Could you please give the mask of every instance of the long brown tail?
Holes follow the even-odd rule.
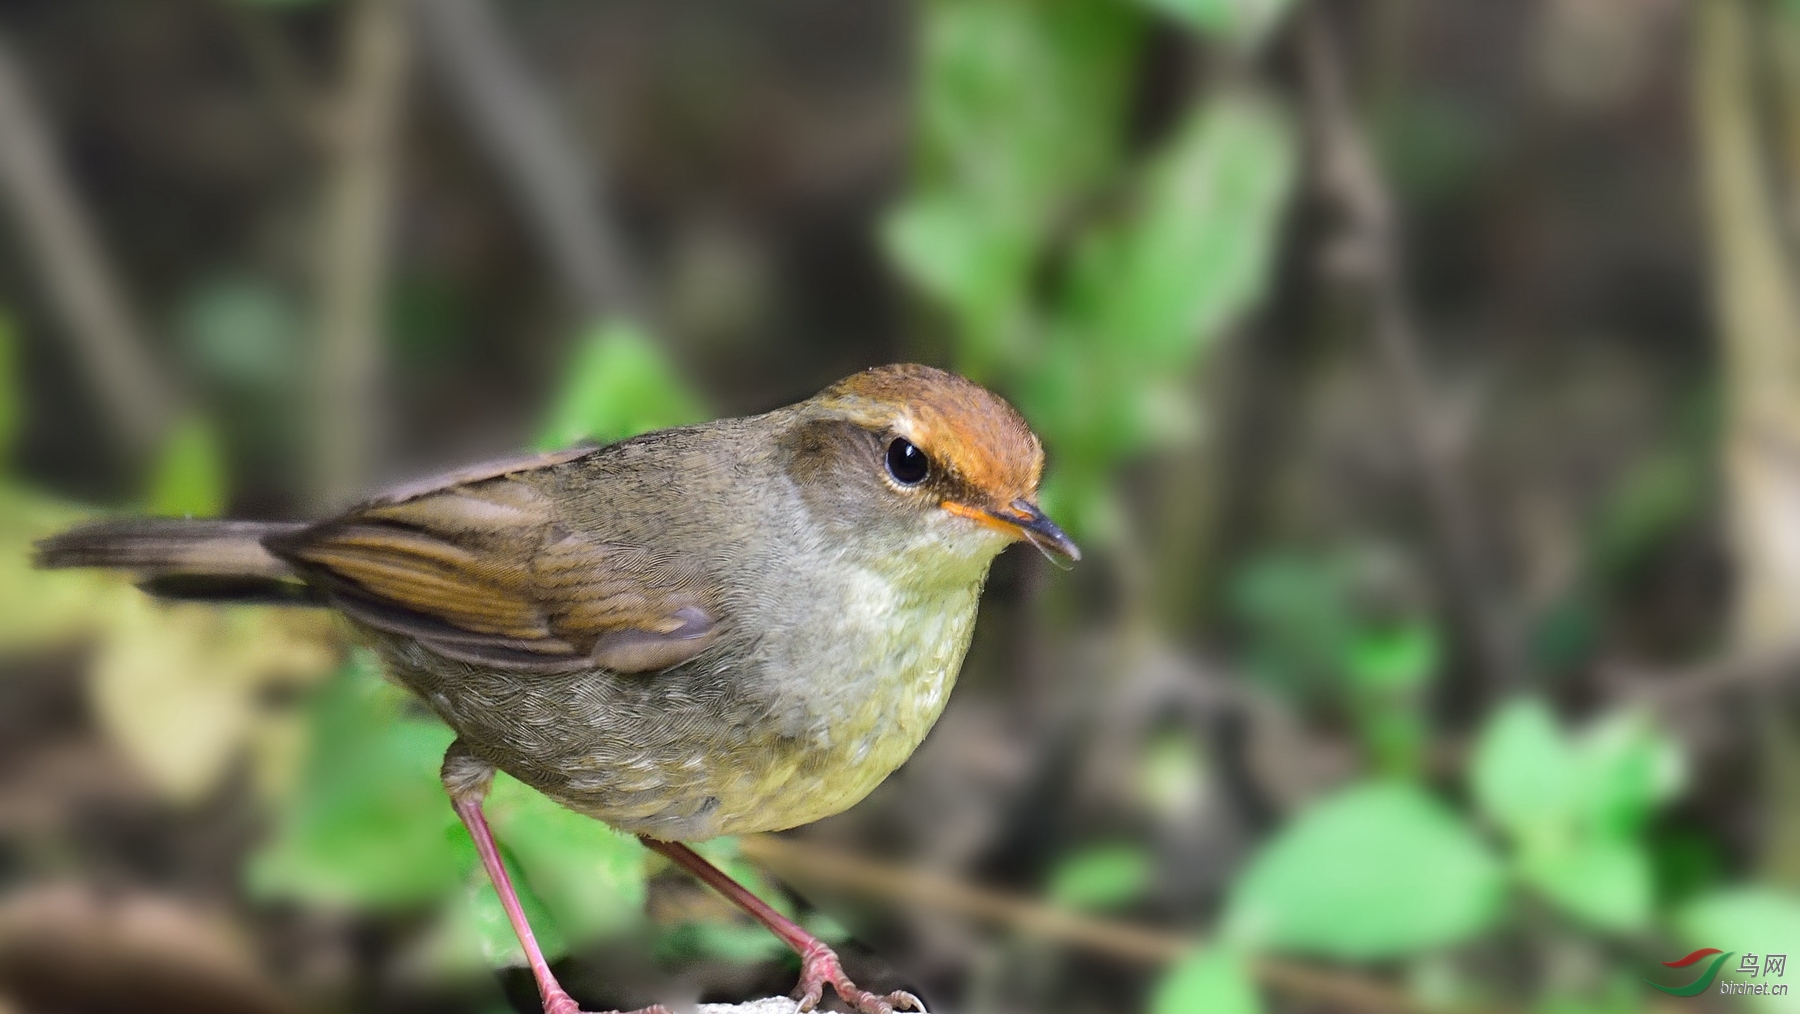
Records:
[[[134,571],[145,591],[166,597],[204,600],[309,603],[320,600],[289,567],[262,547],[265,538],[298,530],[302,524],[283,523],[178,519],[121,519],[86,524],[38,542],[33,564],[42,568],[101,568]]]

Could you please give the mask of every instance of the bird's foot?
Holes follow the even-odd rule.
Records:
[[[546,1014],[585,1014],[568,994],[559,989],[545,997],[543,1006]],[[653,1005],[630,1012],[605,1012],[605,1014],[674,1014],[670,1009],[660,1004]]]
[[[926,1009],[921,1000],[909,992],[897,991],[882,996],[859,988],[847,976],[836,953],[826,945],[816,942],[801,954],[802,968],[800,980],[796,990],[799,1000],[798,1010],[802,1012],[812,1012],[822,999],[824,986],[828,983],[842,1000],[860,1014],[895,1014],[899,1010],[909,1010],[923,1013]]]

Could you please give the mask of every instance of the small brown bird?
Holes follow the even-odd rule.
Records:
[[[813,1009],[827,983],[856,1010],[877,1014],[923,1005],[908,992],[880,996],[855,987],[830,949],[678,842],[794,827],[844,810],[863,798],[912,753],[941,713],[969,643],[980,592],[994,556],[1017,539],[1071,560],[1079,550],[1035,505],[1043,458],[1040,442],[1010,404],[967,380],[926,366],[902,365],[865,370],[796,405],[759,415],[654,432],[611,445],[490,464],[403,487],[314,524],[132,519],[80,527],[39,544],[40,566],[133,569],[150,592],[192,599],[314,601],[340,610],[379,654],[389,674],[426,701],[458,734],[443,763],[443,781],[521,940],[549,1014],[576,1013],[533,938],[481,810],[494,771],[502,769],[570,808],[633,834],[749,911],[802,956],[801,1010]]]

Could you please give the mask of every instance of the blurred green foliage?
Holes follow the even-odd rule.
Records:
[[[1139,164],[1124,159],[1128,86],[1146,35],[1143,16],[1115,0],[938,0],[923,11],[916,182],[884,223],[884,243],[898,268],[951,322],[958,368],[1011,392],[1046,442],[1055,461],[1042,496],[1048,510],[1078,535],[1117,536],[1108,482],[1118,465],[1153,447],[1195,435],[1199,422],[1187,368],[1260,293],[1294,173],[1295,144],[1286,114],[1252,94],[1227,89],[1196,103]]]
[[[646,431],[702,421],[707,416],[698,400],[678,378],[659,347],[638,326],[622,319],[597,322],[581,339],[535,443],[544,450],[568,447],[586,440],[605,444]]]
[[[1228,43],[1248,45],[1260,42],[1292,5],[1292,0],[1141,0],[1147,5]]]
[[[1429,730],[1424,710],[1425,692],[1443,664],[1442,636],[1438,619],[1408,602],[1394,561],[1379,553],[1348,550],[1323,554],[1279,553],[1254,557],[1233,580],[1227,608],[1244,632],[1248,675],[1296,703],[1323,702],[1344,709],[1352,719],[1367,758],[1377,771],[1391,775],[1415,775],[1423,761]]]
[[[438,780],[438,767],[454,735],[440,721],[415,713],[403,690],[381,678],[375,659],[360,651],[312,702],[308,726],[312,740],[294,798],[284,809],[278,836],[254,862],[248,875],[254,892],[264,896],[286,896],[339,905],[394,906],[432,901],[461,887],[464,865],[449,838],[455,819]]]
[[[234,394],[281,399],[291,388],[290,379],[304,368],[302,310],[269,280],[243,272],[207,276],[191,288],[176,311],[172,331],[185,361],[213,388]]]
[[[1256,46],[1290,8],[1289,0],[928,0],[920,7],[914,166],[909,187],[881,222],[880,241],[898,272],[942,317],[954,366],[1014,397],[1052,453],[1045,507],[1079,536],[1123,539],[1114,494],[1123,466],[1200,434],[1205,416],[1195,381],[1208,353],[1263,294],[1297,177],[1298,133],[1290,112],[1225,69],[1151,131],[1134,122],[1133,93],[1158,20],[1189,28],[1208,57]],[[1322,705],[1346,716],[1362,761],[1352,780],[1301,804],[1251,852],[1228,889],[1216,939],[1167,971],[1149,997],[1151,1014],[1248,1014],[1265,1009],[1253,973],[1258,957],[1281,952],[1401,966],[1420,994],[1461,998],[1445,957],[1474,941],[1507,942],[1533,919],[1614,966],[1587,990],[1548,983],[1532,1007],[1545,1014],[1643,1011],[1643,991],[1625,965],[1673,938],[1688,946],[1784,946],[1800,937],[1800,897],[1768,886],[1721,886],[1715,854],[1659,834],[1656,818],[1684,787],[1685,762],[1676,744],[1641,715],[1614,712],[1570,731],[1544,699],[1516,699],[1484,720],[1464,766],[1431,758],[1425,703],[1446,666],[1443,623],[1406,598],[1370,605],[1367,558],[1350,551],[1256,556],[1233,581],[1228,608],[1241,627],[1250,678],[1302,707]],[[355,653],[311,690],[296,759],[267,778],[280,819],[246,874],[255,894],[330,906],[439,913],[438,960],[451,967],[522,960],[511,930],[437,779],[450,732]],[[256,693],[322,664],[303,650],[327,639],[259,613],[210,614],[147,602],[109,578],[27,572],[28,541],[93,515],[10,481],[0,485],[0,643],[34,650],[84,633],[96,636],[96,709],[165,792],[189,800],[216,784],[234,750],[252,742]],[[642,928],[651,859],[637,843],[500,775],[487,810],[538,936],[550,954]],[[534,443],[547,449],[701,420],[707,409],[642,327],[617,319],[594,322],[579,338]],[[180,303],[172,329],[184,357],[214,390],[274,417],[303,358],[304,313],[275,286],[251,276],[205,278]],[[1701,511],[1715,434],[1709,421],[1692,424],[1625,470],[1591,519],[1589,585],[1617,579]],[[1404,192],[1428,200],[1469,183],[1486,149],[1468,114],[1429,94],[1382,118],[1385,164]],[[153,514],[216,515],[232,491],[223,429],[197,413],[170,432],[140,503]],[[1156,892],[1154,856],[1138,844],[1101,844],[1056,857],[1043,892],[1054,904],[1089,913],[1130,908]],[[1203,746],[1185,726],[1145,741],[1135,787],[1159,816],[1190,815],[1211,776]],[[786,952],[753,924],[693,919],[661,932],[659,953],[747,962]],[[1586,587],[1552,605],[1537,629],[1550,668],[1594,642],[1598,595]],[[399,353],[429,360],[455,306],[443,291],[421,289],[400,315]],[[0,314],[0,454],[9,451],[24,416],[11,319]],[[793,902],[721,839],[701,851],[779,909],[794,914]],[[91,602],[109,595],[122,605],[102,630]],[[167,729],[206,729],[169,751]],[[814,914],[808,925],[830,940],[844,931]]]
[[[1149,1005],[1149,1014],[1260,1014],[1265,1009],[1241,954],[1229,948],[1213,947],[1197,952],[1176,965],[1157,986]]]
[[[1770,949],[1780,947],[1779,953],[1791,956],[1792,941],[1800,940],[1800,893],[1763,886],[1748,886],[1726,889],[1711,893],[1685,906],[1676,916],[1676,924],[1681,940],[1689,947],[1714,946],[1730,950],[1734,942],[1743,941],[1760,960]],[[1796,1008],[1795,996],[1750,996],[1747,1001],[1761,1010],[1791,1012]],[[1757,981],[1770,981],[1765,976]]]
[[[229,495],[227,467],[216,429],[201,417],[191,416],[178,422],[167,437],[154,465],[145,500],[145,511],[151,515],[171,517],[213,517],[224,511]]]
[[[1150,886],[1152,871],[1150,858],[1141,846],[1134,844],[1116,844],[1083,849],[1063,857],[1052,873],[1046,892],[1047,898],[1054,903],[1074,909],[1097,910],[1120,907],[1140,898]]]
[[[1650,859],[1640,835],[1652,810],[1678,792],[1684,779],[1679,749],[1637,716],[1618,714],[1596,725],[1574,740],[1563,735],[1543,702],[1520,700],[1494,715],[1476,748],[1471,775],[1473,791],[1484,813],[1503,829],[1515,847],[1514,865],[1522,879],[1567,913],[1601,930],[1624,931],[1644,928],[1652,918],[1654,901]]]
[[[255,894],[365,909],[401,909],[438,906],[448,915],[451,940],[479,946],[481,955],[495,963],[522,963],[523,956],[469,838],[447,801],[437,771],[454,734],[434,717],[422,712],[404,691],[382,678],[373,656],[359,651],[313,701],[307,760],[293,800],[283,810],[281,828],[250,865],[249,882]],[[547,953],[561,955],[569,944],[608,937],[640,922],[644,897],[644,852],[633,839],[558,806],[506,775],[497,776],[485,810]],[[469,963],[467,949],[440,955],[452,965]]]
[[[1465,940],[1491,927],[1503,910],[1505,882],[1501,864],[1477,835],[1421,788],[1403,783],[1373,783],[1351,787],[1308,809],[1263,848],[1234,887],[1224,920],[1224,933],[1243,944],[1352,960],[1384,959],[1420,952]]]

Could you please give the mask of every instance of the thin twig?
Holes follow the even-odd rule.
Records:
[[[579,310],[589,318],[608,313],[640,318],[647,312],[640,284],[617,229],[599,200],[603,177],[594,155],[580,148],[556,115],[554,102],[507,43],[505,32],[489,0],[413,0],[427,54],[452,94],[460,101],[470,130],[509,185],[512,197]]]
[[[336,156],[325,196],[318,266],[318,312],[313,393],[315,436],[312,488],[325,504],[336,504],[362,490],[381,439],[380,399],[382,296],[387,278],[394,167],[409,45],[402,0],[358,0],[348,8],[345,82],[335,126]]]
[[[1625,700],[1643,703],[1668,716],[1678,716],[1707,699],[1728,690],[1763,687],[1800,676],[1800,641],[1791,640],[1787,643],[1742,651],[1680,670],[1656,673],[1616,665],[1602,672],[1602,683],[1615,695]]]
[[[1023,933],[1137,963],[1162,966],[1193,953],[1203,943],[1197,938],[1101,919],[972,885],[929,871],[898,867],[788,838],[758,834],[737,839],[743,855],[792,881],[833,886],[1004,925]],[[1442,1010],[1354,973],[1261,956],[1252,962],[1256,978],[1271,989],[1290,995],[1372,1014],[1423,1014]]]
[[[1456,467],[1440,419],[1434,411],[1416,325],[1405,291],[1403,262],[1391,199],[1348,102],[1336,46],[1321,9],[1307,11],[1300,37],[1305,88],[1316,143],[1320,190],[1343,215],[1344,249],[1372,303],[1373,329],[1382,367],[1416,467],[1456,604],[1486,674],[1499,689],[1514,685],[1520,675],[1515,640],[1495,598],[1469,493]]]
[[[175,396],[153,359],[121,286],[107,261],[93,227],[56,154],[51,138],[29,95],[21,67],[5,40],[0,38],[0,190],[4,190],[25,245],[40,269],[52,303],[95,389],[111,428],[121,444],[140,455],[156,446],[175,409]]]

